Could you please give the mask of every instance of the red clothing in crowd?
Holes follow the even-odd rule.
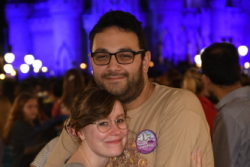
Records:
[[[212,137],[212,135],[214,123],[215,118],[217,114],[217,112],[214,106],[210,100],[203,96],[199,96],[199,95],[197,96],[200,101],[205,113],[208,124],[210,128],[210,133]]]

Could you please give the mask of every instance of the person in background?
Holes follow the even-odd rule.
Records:
[[[200,101],[205,113],[206,117],[208,123],[210,128],[210,133],[212,137],[213,125],[214,127],[214,122],[217,112],[214,106],[210,100],[206,98],[207,93],[205,91],[204,82],[203,84],[202,78],[202,74],[200,73],[198,68],[193,67],[191,68],[190,68],[185,72],[183,81],[182,86],[182,88],[189,90],[195,94],[196,94],[198,98]]]
[[[116,164],[122,163],[129,166],[170,167],[184,167],[191,166],[192,161],[189,154],[201,147],[202,162],[202,166],[207,167],[214,167],[211,140],[209,133],[209,129],[204,112],[201,105],[196,96],[189,91],[181,89],[175,89],[154,83],[150,82],[147,74],[151,57],[151,54],[146,45],[146,40],[141,23],[131,13],[120,11],[109,11],[103,15],[90,32],[90,58],[92,66],[94,79],[97,85],[111,94],[115,96],[126,106],[128,115],[131,119],[129,128],[130,132],[128,138],[128,152],[121,158],[114,159],[109,163]],[[72,156],[79,147],[79,143],[74,140],[65,130],[63,130],[55,146],[46,162],[45,167],[53,167],[62,166],[67,159]]]
[[[216,106],[218,113],[216,117],[213,133],[213,147],[215,163],[215,167],[250,167],[250,94],[249,86],[242,87],[240,80],[241,69],[239,62],[239,56],[237,48],[232,43],[213,43],[205,49],[201,55],[203,76],[202,77],[206,88],[209,94],[216,97],[219,101]]]
[[[160,76],[156,78],[156,82],[160,84],[175,88],[181,88],[181,84],[183,79],[183,77],[181,73],[174,69],[169,69],[165,74]]]
[[[51,112],[50,110],[51,114],[51,118],[55,117],[59,115],[61,115],[60,104],[60,98],[62,97],[63,89],[63,81],[59,79],[58,79],[56,80],[55,80],[51,83],[49,91],[49,95],[48,98],[52,101],[53,105]]]
[[[38,129],[35,128],[39,125],[39,108],[38,104],[37,97],[32,94],[26,93],[20,93],[16,98],[8,116],[4,129],[3,134],[3,138],[6,145],[9,144],[13,147],[13,159],[11,167],[27,167],[35,156],[40,150],[50,139],[54,137],[51,131],[52,130],[44,131],[51,128],[48,126]],[[46,135],[41,135],[43,131]]]
[[[85,89],[85,81],[83,76],[79,70],[77,69],[69,69],[65,74],[63,78],[63,92],[62,96],[60,100],[60,106],[61,114],[68,115],[69,115],[71,107],[73,103],[73,101],[77,93],[82,90]]]
[[[6,121],[8,117],[11,107],[11,103],[9,99],[6,97],[2,95],[0,95],[0,107],[1,105],[0,110],[0,166],[3,166],[4,160],[3,162],[4,154],[4,149],[5,149],[3,141],[3,129],[6,123]],[[6,160],[6,157],[5,158]]]

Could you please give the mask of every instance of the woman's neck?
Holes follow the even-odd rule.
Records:
[[[85,146],[81,143],[81,144],[78,149],[72,156],[69,160],[68,163],[70,163],[77,162],[82,164],[86,167],[105,167],[107,164],[109,160],[109,158],[103,157],[99,158],[101,157],[97,155],[90,150],[89,147]]]

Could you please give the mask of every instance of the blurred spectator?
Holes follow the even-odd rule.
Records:
[[[7,98],[2,95],[0,95],[0,107],[1,105],[0,110],[0,166],[4,166],[2,165],[3,163],[3,154],[4,150],[3,139],[2,141],[3,137],[3,130],[4,126],[6,123],[7,118],[11,107],[11,104],[8,98]]]
[[[63,81],[60,79],[55,79],[50,85],[49,91],[48,94],[48,98],[52,104],[52,109],[51,107],[49,112],[49,110],[46,112],[49,117],[54,117],[61,114],[60,107],[60,99],[62,95],[63,91],[62,89]]]
[[[15,92],[14,92],[16,88],[17,84],[17,83],[14,79],[10,78],[6,77],[8,78],[4,78],[6,79],[2,80],[1,87],[1,94],[7,98],[8,98],[11,103],[13,103],[15,98]]]
[[[212,137],[213,125],[214,127],[214,122],[217,112],[214,106],[210,100],[205,97],[206,93],[205,94],[204,84],[202,80],[202,74],[200,73],[198,68],[192,67],[185,72],[183,81],[182,88],[189,90],[195,94],[196,94],[201,103],[205,113],[207,121],[209,125],[210,129],[210,134]]]
[[[169,70],[165,73],[166,74],[160,76],[156,78],[156,82],[162,85],[165,85],[171,87],[177,88],[181,88],[182,78],[182,74],[176,70],[175,69],[171,69]]]
[[[250,79],[248,75],[243,73],[241,73],[240,78],[240,82],[242,86],[249,86],[250,84]]]
[[[16,87],[15,92],[14,91],[15,96],[17,96],[22,93],[27,92],[25,93],[30,93],[36,95],[36,93],[35,89],[30,81],[26,80],[22,80],[24,81],[19,82]]]
[[[218,113],[215,120],[213,135],[213,149],[214,153],[215,167],[250,167],[250,114],[249,110],[250,106],[250,90],[249,86],[242,87],[240,80],[240,73],[241,73],[239,61],[239,56],[237,48],[232,43],[214,43],[206,48],[201,55],[202,64],[203,80],[209,93],[218,98],[219,101],[216,106]]]
[[[61,114],[69,115],[71,107],[73,103],[73,101],[77,93],[84,89],[85,89],[85,79],[81,73],[78,69],[69,69],[64,76],[63,81],[63,93],[60,102]]]
[[[57,135],[51,128],[54,124],[50,122],[48,124],[41,126],[39,119],[39,108],[37,100],[37,97],[32,94],[24,92],[18,95],[15,100],[13,105],[11,108],[6,124],[4,128],[3,137],[5,144],[10,144],[13,149],[13,156],[12,167],[28,167],[30,163],[43,146],[51,139]]]

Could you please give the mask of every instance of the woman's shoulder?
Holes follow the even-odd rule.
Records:
[[[67,164],[66,164],[62,167],[85,167],[83,164],[79,163],[69,163]]]

